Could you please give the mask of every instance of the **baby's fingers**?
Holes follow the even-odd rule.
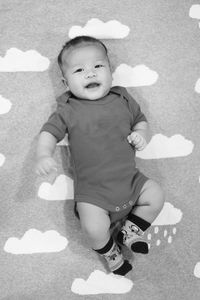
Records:
[[[46,168],[39,166],[41,167],[36,167],[35,171],[37,175],[42,176],[46,176],[48,174],[48,170]]]
[[[131,143],[135,145],[137,144],[141,141],[141,137],[138,133],[134,132],[132,132],[127,138],[129,143]]]
[[[52,172],[57,172],[57,165],[55,161],[51,160],[43,160],[45,161],[40,161],[36,166],[36,174],[40,176],[46,176]]]
[[[141,142],[137,144],[137,149],[138,151],[142,151],[146,146],[147,144],[145,140],[143,138]]]
[[[130,134],[127,138],[128,141],[131,145],[132,141]]]

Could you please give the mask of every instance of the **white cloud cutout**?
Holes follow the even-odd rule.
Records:
[[[158,216],[157,217],[152,224],[152,225],[156,226],[161,225],[173,225],[178,223],[181,221],[182,217],[183,214],[181,210],[176,208],[171,204],[169,202],[165,202],[164,206],[162,210]]]
[[[195,265],[194,272],[194,276],[198,278],[200,278],[200,262],[199,262]]]
[[[116,20],[111,20],[107,22],[104,23],[104,22],[96,18],[92,18],[92,19],[88,21],[84,27],[78,26],[72,26],[70,30],[69,31],[69,37],[72,38],[82,35],[87,35],[102,39],[120,39],[124,38],[128,35],[130,30],[128,26],[124,25],[118,21]]]
[[[84,295],[104,294],[108,293],[113,294],[122,294],[127,293],[131,290],[133,286],[133,282],[130,280],[122,276],[116,275],[112,273],[106,274],[103,272],[98,270],[94,270],[96,271],[92,272],[88,279],[86,280],[79,278],[75,279],[72,284],[71,289],[75,294]]]
[[[132,67],[126,64],[120,64],[116,69],[112,75],[113,76],[113,80],[112,85],[114,86],[118,85],[126,87],[130,87],[145,86],[153,85],[158,79],[158,73],[154,71],[144,65],[138,65],[134,67]]]
[[[12,48],[8,49],[5,56],[4,57],[0,57],[0,72],[14,72],[35,71],[44,71],[48,68],[50,63],[49,59],[43,56],[35,50],[29,50],[24,52],[19,49],[15,48]]]
[[[4,164],[5,160],[5,156],[4,155],[0,153],[0,167]]]
[[[7,99],[0,95],[0,114],[5,114],[9,112],[11,108],[12,104],[10,100]]]
[[[200,19],[200,5],[196,4],[197,5],[192,5],[189,11],[189,15],[191,18]]]
[[[43,233],[38,230],[34,229],[29,229],[24,235],[21,239],[14,237],[9,238],[6,242],[4,247],[4,251],[13,254],[27,254],[40,253],[59,252],[65,249],[68,243],[68,240],[64,237],[60,235],[57,231],[51,230],[47,231]]]
[[[199,78],[196,83],[195,86],[195,91],[200,94],[200,78]]]
[[[53,184],[51,184],[47,182],[43,182],[40,186],[38,192],[38,196],[43,199],[48,200],[63,200],[74,199],[74,191],[73,180],[69,177],[65,175],[59,175]]]
[[[182,135],[178,134],[174,135],[170,137],[167,137],[161,134],[158,134],[154,135],[149,143],[144,150],[140,151],[137,151],[136,156],[143,159],[157,159],[166,158],[179,157],[186,156],[192,153],[194,145],[190,140],[185,139]]]

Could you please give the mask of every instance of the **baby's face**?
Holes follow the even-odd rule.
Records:
[[[81,99],[95,100],[100,98],[106,95],[109,91],[111,87],[112,83],[112,76],[108,59],[104,49],[102,45],[96,44],[83,44],[78,47],[66,50],[63,54],[62,59],[62,70],[68,86],[71,92],[77,97]]]

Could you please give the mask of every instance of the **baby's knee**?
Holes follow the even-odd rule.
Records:
[[[163,190],[160,186],[159,184],[152,180],[150,180],[147,182],[146,191],[146,198],[148,203],[151,207],[152,209],[158,213],[162,210],[164,203],[165,199]]]
[[[102,208],[99,207],[89,203],[82,202],[78,202],[77,205],[77,209],[79,214],[81,226],[83,231],[92,239],[95,240],[101,239],[104,235],[109,233],[108,232],[110,227],[110,218],[108,212]]]
[[[153,182],[153,187],[152,187],[153,189],[154,199],[152,199],[152,204],[157,212],[159,213],[162,209],[163,208],[165,199],[164,195],[164,191],[163,190],[160,186],[160,185],[155,182]]]
[[[100,220],[94,220],[93,218],[93,221],[90,219],[87,220],[81,221],[81,225],[82,229],[84,232],[90,239],[97,240],[99,239],[100,240],[104,238],[108,234],[110,226],[110,221],[104,222]]]

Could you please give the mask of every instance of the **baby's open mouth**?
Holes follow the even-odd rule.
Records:
[[[89,83],[89,84],[85,86],[85,88],[90,89],[95,88],[100,86],[100,83],[94,82],[93,83]]]

